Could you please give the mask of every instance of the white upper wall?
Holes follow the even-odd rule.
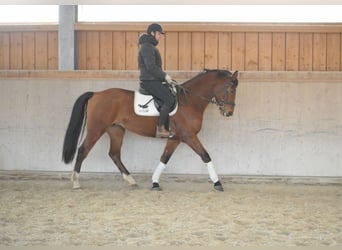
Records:
[[[172,21],[187,22],[334,22],[342,22],[342,6],[330,5],[323,6],[319,5],[227,5],[104,5],[80,5],[78,10],[79,12],[79,21],[95,21],[99,22],[122,21],[145,21],[150,22],[157,21],[174,22]]]
[[[342,5],[226,5],[193,5],[187,4],[178,5],[174,4],[170,5],[129,5],[79,5],[78,12],[79,15],[78,20],[88,22],[125,22],[129,21],[140,22],[152,22],[156,21],[163,22],[329,22],[331,23],[342,22]],[[58,5],[1,5],[0,10],[0,23],[46,22],[58,22]]]
[[[57,4],[61,5],[88,4],[118,4],[122,5],[141,4],[142,2],[147,5],[155,4],[159,5],[172,4],[180,5],[185,4],[191,4],[195,5],[202,4],[229,4],[233,5],[258,4],[305,4],[309,5],[316,4],[341,4],[340,0],[209,0],[148,0],[95,0],[59,0],[16,0],[15,3],[18,4]],[[2,4],[13,4],[13,0],[2,0]]]

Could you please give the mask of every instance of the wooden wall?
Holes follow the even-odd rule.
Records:
[[[245,71],[342,71],[342,24],[236,24],[214,23],[209,24],[201,23],[162,23],[167,33],[158,46],[163,58],[163,65],[166,70],[200,70],[204,68],[218,68]],[[147,23],[76,23],[75,27],[77,38],[77,68],[83,70],[138,70],[137,62],[138,38],[146,29]],[[22,26],[22,30],[10,30],[0,26],[0,69],[58,69],[58,27],[41,26],[35,29]]]
[[[58,25],[25,25],[15,26],[11,25],[9,26],[0,26],[0,69],[38,69],[58,69]]]
[[[167,23],[163,25],[167,33],[165,37],[158,46],[162,55],[165,70],[199,70],[206,68],[236,69],[250,71],[342,71],[342,58],[341,54],[342,48],[342,24],[336,24],[233,24],[229,24]],[[128,70],[137,69],[138,36],[146,29],[147,24],[84,24],[80,23],[76,25],[79,36],[79,69],[113,69]]]

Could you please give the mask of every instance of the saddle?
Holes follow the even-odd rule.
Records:
[[[140,85],[140,86],[139,90],[134,92],[134,111],[137,115],[144,116],[159,116],[160,114],[161,102],[156,99],[151,95]],[[175,114],[177,112],[178,108],[177,95],[177,91],[175,87],[170,85],[169,88],[174,97],[174,105],[170,113],[168,114],[171,116]]]

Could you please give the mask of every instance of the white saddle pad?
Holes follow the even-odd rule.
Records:
[[[152,95],[144,95],[139,92],[140,91],[135,91],[134,98],[134,110],[137,115],[146,116],[159,116],[160,113],[159,112],[155,106],[154,102],[153,97]],[[178,103],[175,108],[169,113],[170,116],[174,115],[177,111],[178,107]]]

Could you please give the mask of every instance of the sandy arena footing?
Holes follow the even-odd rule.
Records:
[[[267,178],[249,177],[221,177],[225,192],[215,192],[207,176],[175,176],[163,175],[161,179],[162,192],[151,192],[151,175],[133,175],[139,186],[134,188],[130,186],[117,174],[81,174],[81,190],[73,190],[69,179],[70,173],[12,172],[0,172],[0,246],[79,246],[83,245],[102,246],[338,246],[342,246],[342,183],[340,178],[297,178],[271,177]]]

